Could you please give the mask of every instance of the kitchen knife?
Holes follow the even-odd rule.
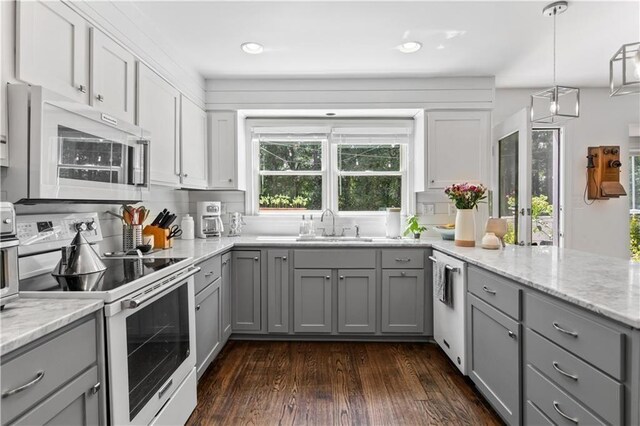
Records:
[[[173,215],[169,212],[167,212],[167,213],[161,221],[159,225],[157,225],[161,228],[167,228],[168,226],[169,221]]]
[[[164,210],[160,212],[151,224],[151,226],[158,226],[161,222],[167,212],[167,209],[164,209]]]
[[[165,228],[169,228],[174,221],[176,220],[177,216],[176,214],[172,214],[167,222],[165,226]]]

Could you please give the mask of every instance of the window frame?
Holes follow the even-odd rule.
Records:
[[[628,153],[629,161],[629,177],[630,189],[629,187],[631,205],[635,206],[636,205],[635,185],[634,174],[640,173],[640,170],[635,170],[635,162],[633,161],[633,157],[640,157],[640,149],[636,148],[630,148]],[[640,214],[640,209],[629,208],[629,215],[636,215]]]
[[[292,216],[299,216],[302,211],[261,211],[259,203],[260,192],[260,177],[270,175],[283,176],[322,175],[322,193],[321,210],[305,210],[303,214],[311,214],[318,215],[329,207],[336,215],[348,217],[359,216],[383,216],[387,213],[383,211],[342,211],[338,209],[338,188],[340,176],[401,176],[401,204],[402,214],[410,215],[415,213],[415,197],[411,196],[412,186],[411,137],[414,131],[410,131],[407,142],[385,142],[377,141],[375,135],[366,136],[366,140],[358,141],[351,138],[347,141],[330,133],[315,136],[287,134],[279,135],[271,135],[262,139],[259,134],[250,136],[251,152],[251,179],[252,185],[246,196],[248,214],[265,217]],[[260,171],[260,141],[267,141],[272,142],[297,142],[306,140],[310,142],[321,142],[322,158],[321,174],[316,171]],[[338,170],[338,145],[400,145],[400,170],[391,172],[373,171],[342,172]],[[379,135],[385,137],[394,138],[390,135]]]

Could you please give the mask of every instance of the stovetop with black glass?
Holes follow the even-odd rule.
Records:
[[[117,289],[149,275],[162,270],[185,260],[185,258],[137,258],[103,258],[102,261],[107,267],[96,287],[90,292],[108,292]],[[72,290],[67,288],[63,288],[51,274],[47,273],[20,280],[20,291],[69,291],[84,292],[81,290]]]

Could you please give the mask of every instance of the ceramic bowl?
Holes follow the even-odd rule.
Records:
[[[440,233],[442,239],[445,240],[449,240],[453,241],[454,239],[455,232],[455,228],[448,228],[441,226],[436,226],[435,228],[438,233]]]

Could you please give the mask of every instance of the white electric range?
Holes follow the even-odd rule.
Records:
[[[63,288],[51,274],[60,257],[60,248],[68,245],[78,229],[84,229],[83,234],[99,253],[98,245],[102,240],[102,232],[97,213],[80,214],[29,215],[17,216],[17,236],[20,241],[19,251],[20,297],[75,298],[96,298],[104,301],[107,370],[110,423],[119,425],[138,424],[171,424],[184,423],[196,406],[194,276],[198,270],[190,258],[112,257],[102,259],[108,268],[92,291],[71,291]]]

